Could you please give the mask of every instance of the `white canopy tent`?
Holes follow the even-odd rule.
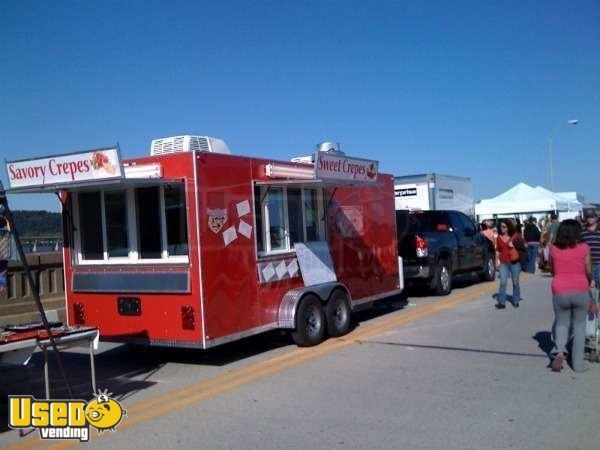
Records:
[[[582,209],[582,205],[576,198],[576,193],[574,196],[569,195],[553,193],[539,186],[535,188],[523,183],[519,183],[505,192],[493,198],[481,200],[475,207],[475,213],[479,220],[496,217],[511,217],[520,216],[523,218],[530,215],[543,215],[551,211],[559,212],[562,218],[575,217]]]
[[[576,192],[567,192],[553,193],[551,191],[540,186],[536,186],[536,190],[546,194],[553,195],[563,201],[568,202],[568,207],[566,211],[560,213],[561,219],[572,218],[576,217],[577,215],[582,214],[584,205],[583,204],[583,197],[579,196]]]

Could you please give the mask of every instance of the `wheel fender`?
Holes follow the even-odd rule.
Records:
[[[341,289],[347,294],[349,300],[351,299],[349,291],[343,283],[337,282],[329,282],[316,285],[292,289],[283,296],[278,311],[278,328],[293,329],[296,327],[296,313],[299,305],[302,298],[308,294],[316,295],[321,301],[326,302],[329,300],[334,290]]]
[[[449,265],[451,270],[453,269],[451,268],[456,266],[456,260],[457,256],[455,251],[454,253],[447,249],[444,249],[439,252],[436,262],[436,265],[440,265],[439,264],[442,260],[446,261]]]

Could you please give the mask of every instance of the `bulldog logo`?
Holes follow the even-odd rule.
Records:
[[[208,219],[208,225],[211,231],[216,234],[222,229],[224,225],[227,220],[227,209],[207,209]]]

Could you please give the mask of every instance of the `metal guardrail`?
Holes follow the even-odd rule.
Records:
[[[23,246],[26,253],[56,252],[62,251],[63,240],[62,236],[46,235],[47,236],[42,235],[40,236],[33,236],[21,237],[21,242]]]
[[[25,254],[36,253],[45,253],[62,252],[63,242],[62,236],[57,236],[50,235],[46,236],[35,236],[21,237],[21,241]],[[16,249],[16,245],[14,240],[11,236],[10,243],[11,250],[10,253],[10,260],[18,260],[18,253]]]

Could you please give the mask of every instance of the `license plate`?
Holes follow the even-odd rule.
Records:
[[[129,297],[118,297],[118,310],[119,314],[123,315],[136,316],[141,316],[141,301],[139,298]]]

